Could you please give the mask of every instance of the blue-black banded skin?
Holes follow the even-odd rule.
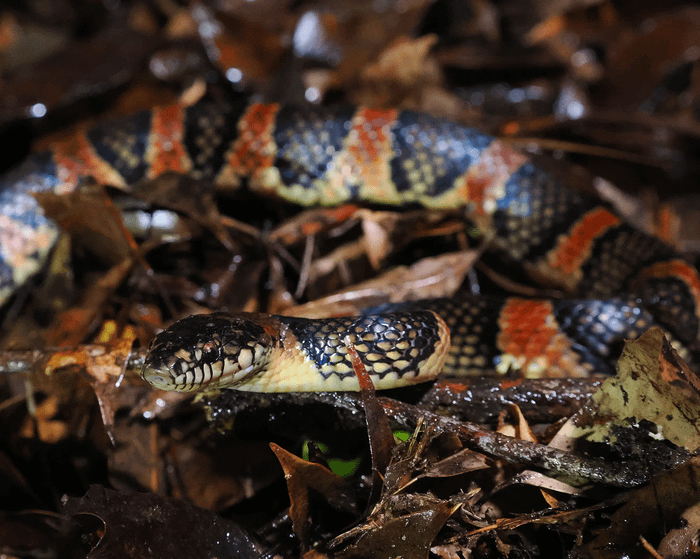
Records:
[[[354,107],[338,107],[334,111],[326,110],[305,111],[292,107],[281,107],[276,117],[273,135],[273,141],[278,148],[274,160],[274,166],[279,170],[281,182],[288,187],[298,184],[307,189],[313,189],[313,181],[323,175],[335,156],[343,147],[343,140],[348,132],[347,127],[354,113]]]
[[[215,178],[219,170],[223,167],[226,150],[238,137],[238,129],[237,124],[247,105],[243,99],[237,104],[231,106],[224,112],[218,105],[204,103],[196,104],[185,112],[184,135],[184,144],[187,152],[193,163],[194,172],[198,178],[203,178],[211,180]]]
[[[466,128],[456,123],[447,121],[412,111],[404,111],[398,114],[393,131],[393,149],[402,156],[390,158],[391,179],[396,186],[396,190],[404,195],[415,196],[420,193],[425,197],[437,198],[444,195],[453,188],[455,183],[480,157],[483,152],[494,139],[473,129]]]
[[[366,310],[372,313],[426,309],[434,311],[442,317],[450,329],[452,344],[443,369],[443,374],[450,376],[477,375],[538,378],[543,377],[586,377],[592,374],[614,374],[614,364],[626,340],[635,339],[655,323],[653,316],[634,301],[620,299],[600,300],[556,300],[508,298],[469,294],[459,294],[453,297],[432,299],[385,305]],[[687,352],[684,357],[692,363],[694,356]]]
[[[110,162],[111,167],[123,178],[125,184],[135,184],[146,176],[148,169],[146,154],[149,143],[150,122],[151,114],[147,111],[143,111],[114,123],[107,123],[99,124],[84,134],[97,155],[103,160]]]
[[[436,314],[420,309],[412,313],[410,320],[406,320],[405,313],[370,314],[358,317],[343,317],[311,320],[303,318],[277,317],[291,329],[302,350],[315,365],[324,380],[336,375],[341,380],[356,377],[344,338],[349,335],[359,356],[365,360],[380,379],[398,372],[418,370],[417,364],[427,361],[440,341],[440,328]]]
[[[245,188],[265,196],[274,196],[302,205],[333,205],[351,202],[452,210],[461,209],[491,240],[489,256],[528,275],[534,282],[561,290],[573,298],[636,298],[660,325],[694,353],[700,352],[700,276],[670,246],[627,225],[595,198],[573,191],[499,140],[457,123],[409,111],[391,109],[295,107],[256,103],[243,98],[226,105],[202,101],[189,107],[158,107],[115,122],[105,123],[52,146],[52,150],[32,157],[0,179],[0,305],[5,303],[43,267],[59,234],[55,224],[44,217],[31,193],[39,190],[67,195],[88,179],[126,189],[170,171],[213,181],[217,188],[229,191]]]

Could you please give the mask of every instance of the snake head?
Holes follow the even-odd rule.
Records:
[[[250,313],[235,314],[216,313],[207,315],[194,315],[179,321],[157,335],[151,343],[142,371],[142,377],[156,388],[172,391],[188,391],[215,388],[234,387],[254,375],[268,364],[270,354],[278,342],[270,333],[275,331],[267,323],[270,318]]]

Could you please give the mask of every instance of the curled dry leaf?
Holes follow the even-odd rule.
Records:
[[[413,40],[403,36],[399,37],[381,53],[375,64],[369,65],[362,71],[362,78],[367,81],[384,82],[392,83],[404,87],[410,87],[418,82],[423,77],[426,70],[426,60],[430,51],[436,44],[439,38],[435,35],[429,34]]]
[[[502,484],[497,487],[496,490],[501,490],[508,486],[515,484],[522,484],[537,487],[548,492],[555,492],[567,495],[580,495],[582,490],[560,480],[555,479],[538,472],[530,470],[525,470],[512,477]]]
[[[507,406],[509,414],[506,418],[503,413],[499,419],[498,432],[518,439],[533,442],[538,442],[528,423],[519,407],[515,403]]]
[[[480,254],[476,251],[461,251],[423,259],[410,266],[399,266],[375,278],[357,284],[350,288],[306,304],[286,309],[286,315],[315,318],[345,314],[358,314],[362,309],[386,303],[395,303],[415,299],[445,297],[454,294],[462,283],[473,264]]]

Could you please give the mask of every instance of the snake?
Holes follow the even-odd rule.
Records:
[[[353,203],[459,211],[489,239],[484,258],[496,267],[567,295],[567,300],[492,299],[475,297],[419,302],[361,315],[359,323],[332,320],[317,322],[274,316],[184,319],[155,337],[144,377],[161,388],[195,390],[210,383],[258,390],[341,389],[354,383],[347,375],[346,343],[328,346],[324,337],[310,334],[340,327],[361,337],[349,341],[363,349],[376,381],[384,388],[431,378],[439,368],[466,373],[519,371],[526,376],[582,376],[604,365],[607,343],[638,335],[652,324],[660,325],[691,358],[698,355],[700,323],[700,275],[672,246],[631,226],[596,197],[571,188],[503,141],[463,124],[410,110],[268,104],[243,96],[223,102],[205,98],[194,104],[157,107],[114,121],[106,121],[54,144],[45,152],[32,155],[0,179],[0,305],[8,305],[45,267],[59,236],[59,227],[46,217],[32,194],[43,190],[66,196],[89,180],[128,191],[167,172],[211,181],[221,192],[247,191],[263,198],[274,197],[306,207]],[[269,347],[256,338],[229,342],[214,331],[208,340],[191,333],[212,323],[246,333],[263,329]],[[316,380],[267,382],[249,373],[258,367],[274,376],[291,368]],[[367,340],[354,330],[385,320],[393,326],[383,329],[389,338]],[[420,323],[419,334],[405,341],[398,328]],[[217,360],[202,362],[211,347],[219,348]],[[413,357],[414,342],[432,348]],[[394,346],[395,335],[410,345],[407,351]],[[247,363],[251,353],[268,364]],[[290,352],[305,366],[291,367]]]
[[[243,391],[264,392],[357,391],[361,387],[350,352],[352,346],[376,389],[397,388],[432,380],[440,374],[447,376],[516,374],[530,378],[549,377],[586,377],[592,374],[612,374],[610,355],[626,338],[635,338],[655,321],[633,301],[547,300],[490,297],[461,294],[454,297],[418,300],[368,309],[359,316],[313,319],[254,313],[216,313],[191,316],[176,322],[153,338],[142,371],[142,377],[153,386],[162,390],[186,392],[232,388]],[[502,323],[498,333],[492,326],[505,318],[511,323]]]

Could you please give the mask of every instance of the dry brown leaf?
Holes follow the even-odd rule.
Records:
[[[93,328],[105,311],[105,304],[108,299],[121,284],[134,265],[134,260],[128,257],[115,265],[88,288],[80,305],[70,308],[58,315],[51,327],[45,334],[46,343],[51,346],[74,346],[82,342],[86,337],[89,331]]]
[[[521,484],[533,486],[548,491],[561,493],[567,495],[578,495],[582,494],[582,490],[562,481],[532,470],[524,470],[514,476],[501,486],[499,486],[499,489],[512,484]]]
[[[351,288],[309,303],[286,309],[286,315],[315,318],[359,313],[361,309],[386,303],[396,303],[408,300],[444,297],[453,295],[464,281],[467,274],[479,255],[478,251],[461,251],[423,259],[410,266],[396,267],[377,277],[355,285]]]
[[[47,216],[56,221],[64,231],[67,231],[85,245],[103,261],[110,265],[115,265],[135,253],[138,247],[133,237],[124,226],[120,213],[106,194],[103,186],[93,184],[68,194],[56,194],[52,192],[38,192],[34,194]]]
[[[490,467],[489,460],[485,455],[468,449],[463,449],[432,465],[422,474],[417,477],[449,477],[463,474],[472,471],[484,469]]]
[[[414,39],[403,36],[399,37],[380,54],[375,64],[366,66],[362,73],[362,79],[369,81],[380,81],[389,82],[404,87],[409,88],[416,84],[424,75],[426,64],[426,59],[431,49],[438,42],[438,36],[430,34]]]
[[[36,407],[35,412],[32,418],[28,417],[24,423],[20,432],[21,436],[29,439],[36,437],[45,444],[54,444],[64,439],[71,434],[69,425],[66,421],[55,418],[59,408],[60,400],[54,396],[51,396]]]
[[[510,413],[509,417],[499,416],[499,424],[497,430],[500,433],[522,440],[533,442],[538,442],[528,423],[519,407],[515,404],[511,404],[507,406]]]

